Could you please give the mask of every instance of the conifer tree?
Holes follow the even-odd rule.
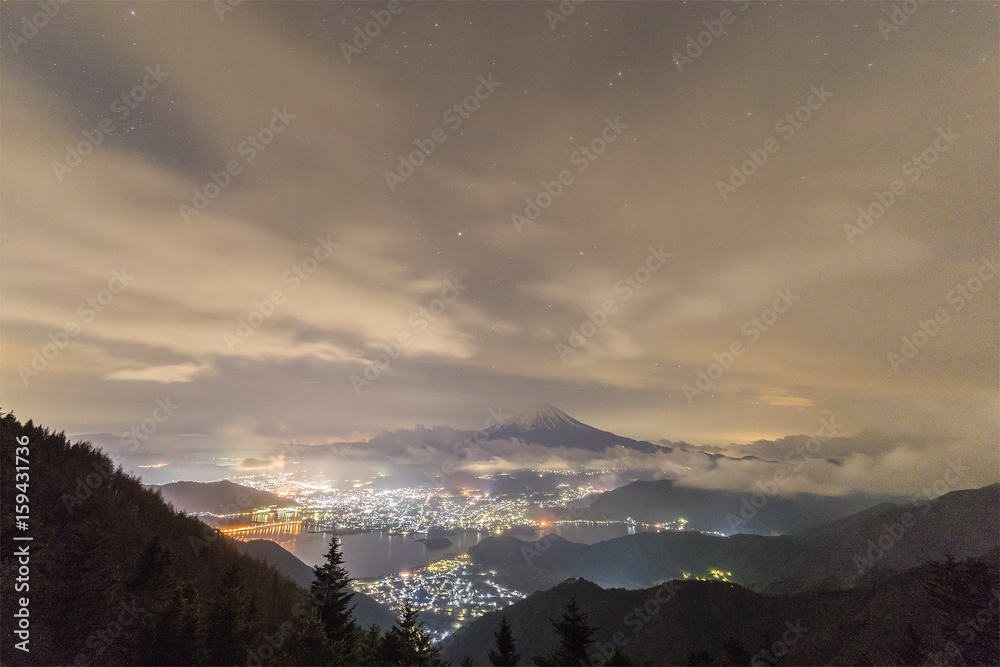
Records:
[[[430,637],[423,629],[423,622],[417,621],[417,612],[407,599],[404,604],[403,612],[398,623],[391,628],[383,641],[382,656],[383,663],[393,665],[408,665],[425,666],[442,665],[440,654],[440,649],[432,644]]]
[[[495,648],[490,650],[488,654],[489,663],[494,667],[512,667],[516,665],[520,659],[520,655],[516,652],[516,648],[511,628],[506,614],[502,614],[500,622],[499,629],[494,631],[495,643]]]
[[[244,584],[240,578],[239,569],[234,562],[226,570],[210,603],[207,616],[207,646],[209,663],[219,665],[245,662],[247,650],[256,634],[253,621],[255,615],[253,603]]]
[[[183,665],[202,664],[206,662],[205,642],[202,608],[196,589],[190,582],[179,582],[170,586],[162,603],[140,615],[138,638],[138,664],[162,665]]]
[[[596,628],[589,625],[587,614],[577,606],[575,595],[568,605],[565,612],[558,620],[550,620],[559,637],[559,645],[554,653],[549,656],[536,656],[532,658],[539,667],[588,664],[588,647],[592,643]]]
[[[383,636],[381,629],[377,625],[373,623],[366,629],[362,630],[358,629],[357,635],[355,655],[357,665],[364,667],[373,667],[380,664],[382,652]]]
[[[601,665],[604,667],[628,667],[636,663],[626,654],[622,648],[616,644],[612,653]]]
[[[315,609],[303,619],[299,621],[295,632],[283,645],[274,664],[291,666],[306,665],[331,665],[338,664],[339,656],[334,655],[322,624]]]
[[[352,616],[353,608],[349,603],[354,594],[349,585],[352,580],[344,566],[344,559],[341,552],[338,538],[334,536],[331,540],[325,563],[314,568],[314,580],[310,589],[318,611],[319,619],[323,626],[326,635],[335,654],[343,656],[345,664],[349,664],[353,658],[356,636],[356,626]]]

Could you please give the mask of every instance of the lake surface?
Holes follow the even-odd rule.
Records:
[[[350,534],[340,536],[346,567],[353,578],[374,578],[418,568],[448,557],[464,553],[491,533],[471,531],[447,536],[453,545],[439,549],[432,549],[408,535],[396,535],[380,532]],[[311,567],[323,563],[332,535],[328,533],[311,533],[293,529],[257,531],[245,538],[272,539]],[[570,541],[591,544],[637,532],[636,528],[620,524],[606,525],[567,524],[538,530],[513,533],[515,537],[527,541],[540,538],[543,534],[555,533]]]

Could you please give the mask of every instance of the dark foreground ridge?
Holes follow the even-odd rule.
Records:
[[[483,664],[501,615],[507,615],[521,655],[551,655],[559,645],[552,624],[573,600],[587,614],[587,622],[596,629],[586,651],[589,664],[604,664],[615,655],[615,664],[713,665],[851,665],[998,664],[1000,553],[996,548],[981,558],[928,564],[901,574],[885,577],[869,585],[847,590],[814,590],[793,595],[763,595],[731,583],[712,581],[670,581],[644,590],[604,589],[584,579],[571,579],[476,620],[445,641],[443,656],[455,660],[469,654],[476,664]]]

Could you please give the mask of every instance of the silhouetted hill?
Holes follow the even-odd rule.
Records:
[[[303,562],[280,545],[270,540],[257,539],[246,541],[237,541],[236,545],[242,552],[275,567],[280,572],[305,589],[309,589],[314,579],[313,568]],[[397,620],[389,608],[364,593],[355,592],[352,601],[354,608],[354,618],[359,625],[366,628],[374,623],[385,630],[389,629]]]
[[[883,505],[801,535],[771,536],[740,534],[724,537],[689,531],[639,533],[589,545],[575,543],[550,535],[530,543],[508,536],[490,536],[469,550],[477,566],[498,571],[497,579],[525,591],[539,590],[568,577],[583,577],[606,587],[644,588],[668,579],[713,578],[712,569],[726,573],[726,579],[757,590],[794,591],[819,585],[841,587],[853,585],[874,568],[907,569],[949,553],[961,558],[983,554],[1000,545],[1000,483],[979,489],[953,492],[930,501],[900,505]]]
[[[671,522],[684,517],[689,529],[722,533],[791,534],[862,511],[892,498],[856,493],[841,497],[804,494],[765,496],[767,502],[760,508],[753,505],[760,502],[754,493],[684,487],[671,480],[637,481],[596,496],[590,506],[581,513],[580,518],[602,520],[624,520],[628,518],[650,524]]]
[[[667,665],[688,664],[690,653],[700,653],[714,661],[697,664],[841,664],[932,664],[931,653],[950,651],[949,640],[968,664],[997,664],[995,588],[999,573],[996,550],[986,557],[951,566],[929,565],[880,580],[863,588],[772,596],[755,593],[732,583],[691,581],[669,582],[645,590],[603,589],[584,579],[571,579],[549,590],[535,593],[502,611],[489,613],[456,632],[443,645],[444,658],[456,661],[469,654],[476,664],[483,664],[502,612],[508,616],[523,664],[529,664],[530,656],[550,653],[557,645],[550,619],[559,617],[573,597],[588,616],[589,625],[596,626],[595,643],[590,647],[591,665],[609,657],[616,643],[633,660],[648,660],[648,664]],[[971,593],[973,600],[933,604],[928,589]],[[724,641],[734,637],[747,652],[742,661],[725,661]],[[921,646],[906,647],[907,624],[912,625]],[[951,655],[952,665],[964,662]],[[942,614],[955,617],[942,623]]]
[[[284,650],[309,644],[299,639],[313,608],[305,591],[273,567],[240,552],[235,542],[198,520],[178,512],[88,443],[71,444],[64,436],[18,420],[10,413],[0,417],[0,470],[2,474],[0,514],[0,590],[4,613],[0,617],[0,665],[101,664],[115,665],[258,664],[286,660]],[[21,601],[26,600],[29,636],[17,637]],[[27,638],[26,652],[15,647]],[[26,527],[19,515],[29,516]]]
[[[158,491],[165,502],[170,503],[176,509],[190,514],[201,513],[226,514],[248,512],[256,508],[277,507],[292,507],[298,505],[294,501],[272,493],[247,487],[225,480],[207,483],[184,481],[149,487],[151,490]]]

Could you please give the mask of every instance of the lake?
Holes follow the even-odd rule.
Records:
[[[464,553],[491,533],[470,531],[448,536],[453,545],[439,549],[432,549],[410,536],[376,532],[340,535],[346,567],[353,578],[374,578],[422,567],[447,557]],[[328,533],[311,533],[294,529],[265,529],[243,537],[273,540],[310,566],[320,565],[324,560],[332,535]],[[544,534],[555,533],[570,541],[590,544],[634,533],[640,530],[623,524],[605,525],[565,524],[537,530],[533,534],[529,531],[518,532],[513,535],[523,540],[537,539]]]

